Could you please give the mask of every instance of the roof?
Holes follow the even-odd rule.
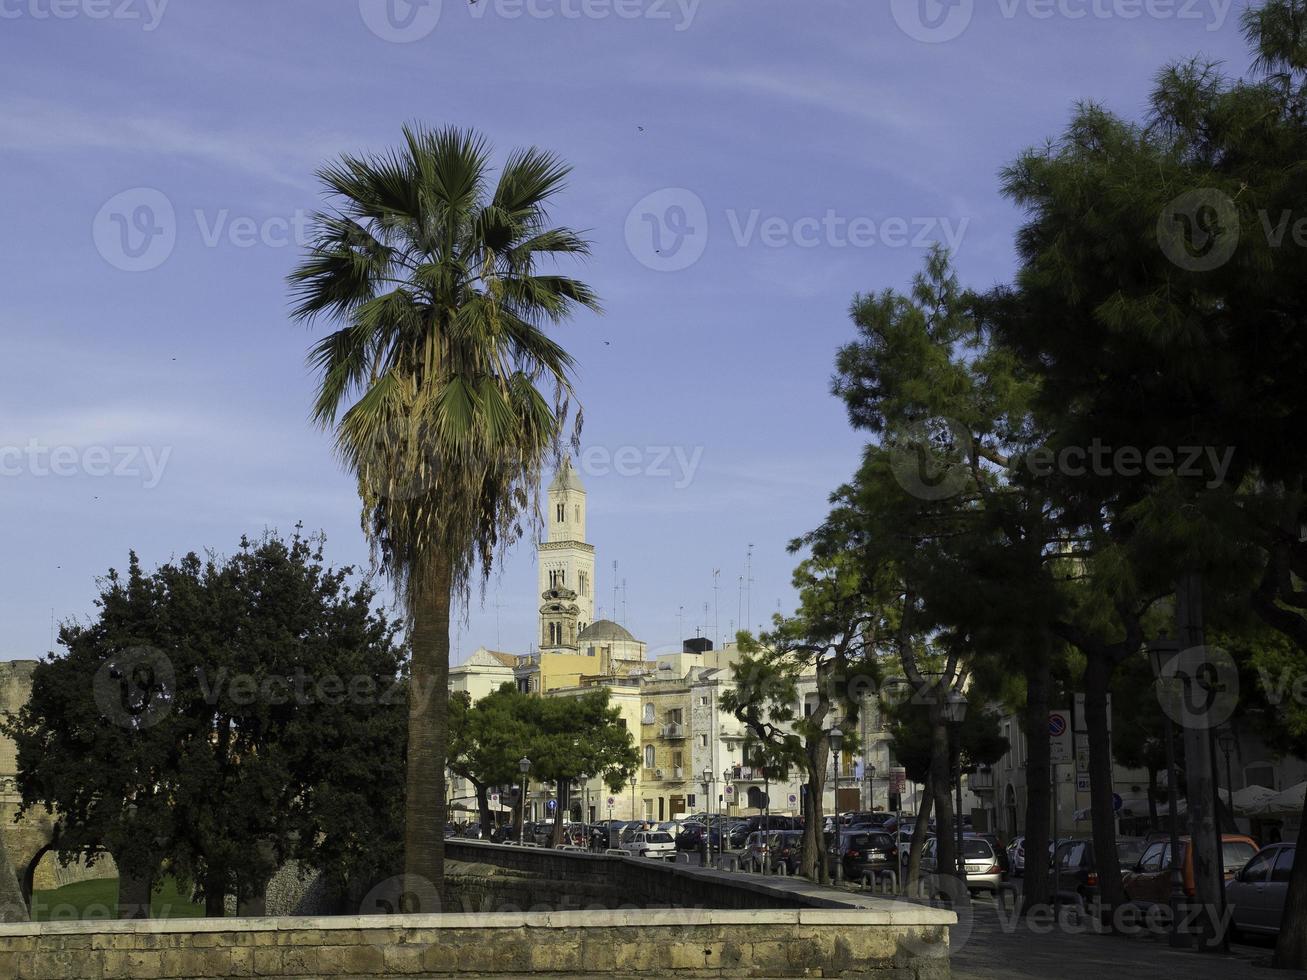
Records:
[[[497,651],[487,650],[486,652],[492,657],[508,667],[517,667],[520,658],[516,655]]]
[[[606,619],[593,622],[578,634],[577,640],[593,641],[612,640],[636,642],[635,637],[627,630],[615,622]]]
[[[548,489],[552,492],[562,490],[576,491],[584,493],[585,489],[578,475],[572,465],[570,457],[565,457]]]

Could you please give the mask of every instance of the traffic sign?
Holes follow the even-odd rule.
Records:
[[[498,804],[500,801],[500,793],[494,793],[490,795],[490,802],[493,804]]]
[[[1050,739],[1050,762],[1054,765],[1069,763],[1073,761],[1073,750],[1070,734],[1070,726],[1065,712],[1056,711],[1049,714],[1048,728]]]
[[[615,804],[615,798],[611,796],[607,798],[607,804],[611,809]]]
[[[551,799],[546,802],[546,810],[551,813],[555,811],[557,807],[557,800]]]
[[[797,802],[797,796],[791,793],[788,797],[788,801],[791,806],[795,805]]]
[[[734,786],[729,784],[725,787],[724,792],[727,797],[733,797],[735,790]]]
[[[1114,812],[1120,813],[1123,808],[1123,798],[1118,794],[1114,793],[1112,799]]]
[[[1086,792],[1090,791],[1090,784],[1089,775],[1081,774],[1077,775],[1076,786],[1077,792]]]

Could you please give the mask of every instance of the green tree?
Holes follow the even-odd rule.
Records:
[[[59,641],[68,651],[38,664],[27,704],[4,725],[16,742],[23,809],[40,806],[58,816],[57,848],[62,859],[112,854],[125,881],[148,884],[163,868],[194,885],[209,915],[222,915],[226,895],[257,914],[266,882],[279,864],[293,857],[326,872],[337,884],[388,869],[398,857],[398,836],[386,834],[401,806],[404,727],[402,651],[394,642],[395,626],[373,608],[374,594],[366,584],[351,585],[352,569],[324,566],[320,540],[295,534],[288,542],[270,534],[257,543],[242,539],[240,551],[226,559],[189,555],[146,574],[133,553],[125,578],[112,569],[102,582],[96,620],[62,627]],[[126,908],[141,895],[120,897],[120,914],[148,916],[148,890],[142,907]]]
[[[519,760],[529,751],[531,734],[519,702],[527,695],[520,694],[512,682],[507,682],[475,703],[466,691],[451,695],[449,706],[449,770],[472,783],[477,799],[480,822],[484,833],[488,834],[493,824],[489,806],[489,791],[494,786],[513,787],[520,777]]]
[[[358,478],[364,526],[378,562],[405,603],[412,652],[405,832],[405,872],[438,884],[443,880],[450,603],[466,589],[476,567],[486,575],[497,551],[520,536],[523,517],[535,517],[534,501],[544,459],[559,443],[570,412],[572,359],[545,331],[582,307],[598,310],[597,298],[583,282],[540,268],[548,259],[585,256],[589,246],[575,231],[550,225],[549,208],[569,171],[555,156],[533,148],[511,154],[494,182],[486,141],[472,132],[405,127],[403,146],[390,153],[344,157],[318,172],[331,206],[315,218],[315,239],[305,260],[291,275],[296,318],[311,323],[323,317],[338,327],[314,345],[310,357],[321,378],[312,416],[321,426],[335,430],[337,453]]]
[[[737,718],[745,727],[752,752],[780,772],[796,767],[806,778],[801,875],[825,882],[828,873],[823,826],[822,797],[832,762],[829,734],[837,724],[842,727],[845,755],[858,752],[857,727],[864,695],[878,688],[881,677],[877,646],[886,641],[884,611],[868,602],[857,567],[838,556],[830,561],[802,560],[794,574],[794,584],[800,595],[800,604],[793,617],[773,616],[773,627],[756,638],[744,631],[737,636],[743,656],[732,666],[733,686],[721,694],[720,710]],[[813,699],[800,716],[797,709],[802,681],[814,679]]]

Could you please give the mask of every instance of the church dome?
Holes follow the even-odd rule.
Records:
[[[636,642],[634,636],[626,629],[612,620],[599,620],[591,624],[578,634],[577,641],[619,641]]]

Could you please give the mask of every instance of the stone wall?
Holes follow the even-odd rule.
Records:
[[[948,976],[946,913],[922,908],[918,917],[856,910],[793,910],[761,911],[656,911],[314,918],[145,921],[0,925],[0,976],[22,980],[119,980],[169,980],[260,976],[342,978],[531,975],[554,977],[598,976],[857,977],[902,980],[942,980]]]

